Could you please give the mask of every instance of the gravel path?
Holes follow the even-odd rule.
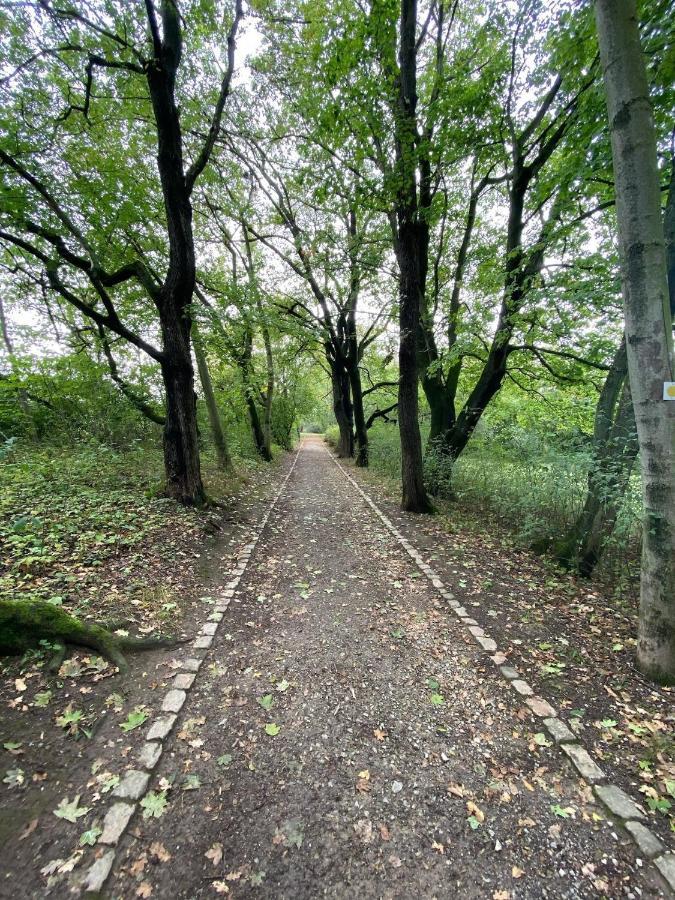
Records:
[[[663,897],[668,889],[652,865],[636,857],[635,845],[609,817],[536,719],[448,609],[446,603],[348,481],[318,439],[305,439],[293,472],[254,551],[152,777],[150,789],[169,802],[160,818],[135,816],[120,843],[104,896],[193,898],[226,895],[235,898],[494,898]]]

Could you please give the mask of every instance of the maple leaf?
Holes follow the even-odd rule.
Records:
[[[379,741],[384,741],[386,737],[386,733],[384,730],[378,729],[374,729],[373,734],[375,738]]]
[[[280,726],[274,723],[267,723],[265,726],[265,731],[267,735],[272,736],[276,736],[280,731]]]
[[[153,892],[153,889],[149,882],[145,881],[139,885],[136,891],[136,897],[147,898],[151,896]]]
[[[268,694],[257,698],[257,702],[264,710],[269,711],[274,704],[274,700],[272,694]]]
[[[158,818],[162,816],[166,810],[168,803],[166,796],[166,790],[159,792],[151,791],[147,793],[139,803],[143,809],[143,818],[149,818],[154,817]]]
[[[222,881],[215,881],[211,883],[216,893],[222,894],[226,894],[230,893],[230,888],[225,882],[221,880]]]
[[[160,863],[168,862],[171,858],[171,854],[169,853],[161,842],[153,842],[150,846],[149,850],[150,854],[156,858]]]
[[[76,795],[71,803],[67,797],[61,800],[56,810],[53,811],[56,816],[72,823],[75,823],[79,817],[86,815],[90,809],[89,807],[78,807],[80,795]]]

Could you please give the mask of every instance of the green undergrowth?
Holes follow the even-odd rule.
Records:
[[[455,525],[480,531],[493,530],[496,522],[520,546],[527,547],[541,537],[559,537],[574,523],[584,503],[589,456],[586,448],[572,449],[545,443],[523,431],[501,443],[490,435],[477,435],[451,470],[446,459],[427,454],[425,458],[425,478],[440,507]],[[634,477],[624,503],[614,532],[598,568],[598,576],[611,583],[616,594],[626,596],[637,593],[639,578],[640,532],[641,505],[638,479]],[[376,424],[370,431],[369,459],[372,472],[400,484],[400,446],[397,426],[389,424]],[[329,429],[325,438],[334,445],[337,438],[337,429]],[[425,445],[428,429],[423,423],[421,429]]]
[[[56,605],[64,603],[76,608],[85,602],[82,589],[96,571],[114,559],[122,574],[133,572],[134,564],[142,557],[144,543],[168,524],[186,532],[202,513],[182,508],[160,495],[163,471],[161,449],[154,447],[138,447],[122,452],[100,445],[84,445],[77,448],[23,446],[15,443],[0,460],[0,595],[5,599],[41,599]],[[233,476],[218,472],[208,456],[204,460],[204,477],[209,496],[216,500],[221,499],[238,486],[256,464],[250,460],[236,460],[237,471]]]

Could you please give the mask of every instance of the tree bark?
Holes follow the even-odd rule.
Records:
[[[224,429],[216,401],[211,378],[201,338],[196,323],[192,324],[192,342],[200,380],[209,419],[210,426],[215,449],[218,468],[224,471],[230,471],[232,467],[232,462]]]
[[[635,412],[641,462],[644,517],[637,661],[642,671],[659,681],[675,682],[675,402],[663,401],[663,383],[674,380],[672,368],[672,334],[663,225],[661,215],[655,132],[634,0],[596,0],[595,12],[605,86],[613,156],[629,376]]]
[[[260,457],[267,462],[271,461],[272,457],[269,446],[265,438],[265,434],[261,424],[256,401],[256,388],[252,376],[252,363],[253,333],[248,322],[245,327],[244,340],[244,346],[239,358],[245,400],[256,450]]]
[[[343,367],[336,360],[330,359],[331,370],[331,379],[333,402],[333,409],[339,432],[339,438],[336,450],[339,458],[351,458],[354,454],[353,410],[350,395],[350,387],[349,378]]]
[[[418,201],[416,36],[417,0],[401,0],[398,91],[394,123],[398,187],[396,201],[396,228],[395,249],[399,270],[399,368],[398,413],[401,453],[402,507],[405,511],[426,513],[433,510],[424,485],[422,446],[419,425],[418,394],[418,337],[428,261],[429,227],[427,219],[420,212]]]

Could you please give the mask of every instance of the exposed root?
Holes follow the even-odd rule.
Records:
[[[47,641],[58,646],[49,667],[50,671],[57,671],[66,655],[67,647],[81,647],[95,651],[117,667],[122,674],[129,669],[124,653],[175,646],[181,641],[154,637],[148,638],[123,637],[98,624],[85,622],[48,603],[40,601],[0,601],[0,656],[18,655],[30,649],[38,648],[41,641]]]

